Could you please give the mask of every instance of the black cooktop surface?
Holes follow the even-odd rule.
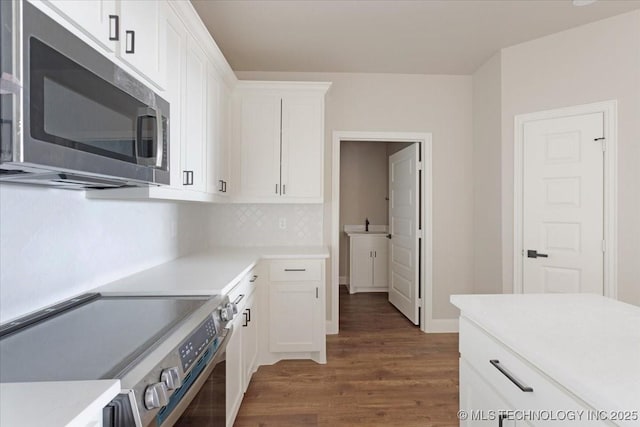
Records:
[[[167,334],[183,320],[208,301],[209,297],[100,297],[89,302],[38,322],[1,338],[0,343],[0,382],[93,380],[100,379],[119,378],[125,368]]]

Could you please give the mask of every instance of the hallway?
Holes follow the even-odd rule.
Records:
[[[341,286],[340,305],[340,335],[327,335],[327,365],[319,365],[311,361],[282,361],[272,366],[263,366],[254,374],[235,422],[235,427],[262,426],[284,427],[305,426],[360,426],[451,427],[459,425],[456,415],[458,408],[458,334],[424,334],[389,304],[386,293],[363,293],[350,295]]]

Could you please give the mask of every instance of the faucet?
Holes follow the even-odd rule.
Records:
[[[368,232],[369,230],[369,228],[370,222],[368,218],[365,218],[365,232]]]

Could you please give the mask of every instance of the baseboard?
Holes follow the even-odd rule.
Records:
[[[339,276],[339,285],[348,285],[349,283],[349,277],[347,276]]]
[[[425,332],[430,333],[457,333],[459,330],[459,318],[453,319],[431,319],[426,322]]]
[[[379,292],[388,292],[388,288],[370,287],[357,287],[359,288],[354,288],[353,293],[360,293]]]

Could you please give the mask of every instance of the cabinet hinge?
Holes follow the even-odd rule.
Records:
[[[423,307],[422,302],[422,298],[418,298],[417,301],[418,307],[422,308]]]
[[[422,162],[418,162],[417,165],[417,170],[423,170],[423,164]]]

